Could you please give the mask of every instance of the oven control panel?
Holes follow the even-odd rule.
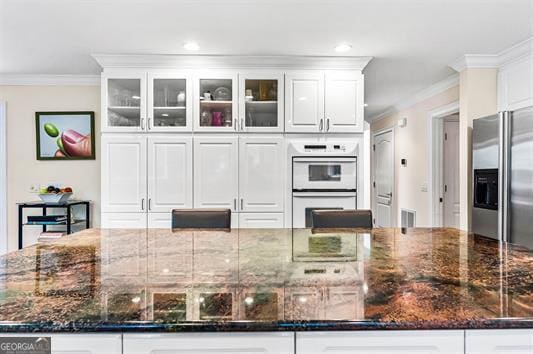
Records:
[[[304,155],[322,155],[320,154],[329,155],[357,155],[357,149],[358,145],[357,142],[347,141],[323,142],[295,141],[291,141],[291,145],[297,154]]]

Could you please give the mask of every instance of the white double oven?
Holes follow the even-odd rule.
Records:
[[[320,142],[292,141],[291,145],[292,157],[292,228],[305,228],[313,226],[311,216],[313,210],[325,209],[332,210],[357,209],[357,142],[347,140],[346,141]]]

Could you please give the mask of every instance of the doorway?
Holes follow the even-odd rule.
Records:
[[[435,227],[441,227],[460,228],[460,208],[459,151],[460,147],[459,132],[459,102],[454,102],[430,112],[428,117],[429,137],[431,152],[429,155],[430,181],[429,185],[431,189],[429,194],[432,213],[431,214],[431,225]]]
[[[376,227],[395,227],[396,212],[394,206],[395,195],[394,190],[394,129],[390,128],[381,131],[373,135],[373,179],[374,223]]]

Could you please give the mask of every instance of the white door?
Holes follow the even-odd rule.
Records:
[[[239,144],[239,210],[247,212],[283,212],[285,166],[284,137],[275,137],[251,136],[249,137],[241,137]]]
[[[148,75],[147,106],[147,130],[152,131],[192,131],[192,106],[193,108],[192,80],[188,75],[176,73],[154,73]]]
[[[374,136],[374,145],[373,149],[374,155],[374,200],[375,206],[374,211],[375,227],[393,227],[394,219],[393,201],[394,175],[394,151],[393,130],[388,131],[378,134]]]
[[[444,217],[442,226],[455,228],[459,228],[460,224],[459,180],[459,121],[444,121],[443,172],[444,183],[443,190],[443,213]]]
[[[236,212],[238,208],[237,204],[238,192],[238,136],[203,136],[194,138],[194,208],[226,208]]]
[[[326,353],[345,354],[409,354],[413,353],[422,354],[463,354],[464,350],[463,331],[379,331],[357,332],[312,332],[306,333],[300,332],[296,333],[296,354],[322,354]]]
[[[69,333],[65,334],[43,333],[25,333],[21,334],[13,333],[0,334],[0,337],[33,337],[37,338],[46,337],[51,337],[51,354],[122,354],[122,338],[121,334],[75,334]]]
[[[128,135],[112,134],[114,135],[102,135],[102,164],[101,166],[102,212],[142,212],[146,211],[146,194],[147,190],[146,169],[146,140],[145,136],[132,134]]]
[[[104,132],[137,132],[147,130],[146,111],[146,72],[124,73],[103,74],[101,80],[101,102],[102,108],[101,119],[101,130]]]
[[[148,211],[153,212],[161,212],[170,213],[172,209],[183,208],[192,208],[193,202],[192,187],[193,189],[192,170],[192,160],[193,156],[192,149],[192,137],[182,136],[149,136],[148,141]]]
[[[465,336],[465,354],[501,354],[505,353],[520,354],[533,354],[533,329],[507,329],[505,330],[467,330]]]
[[[325,75],[325,124],[324,131],[329,132],[340,132],[344,133],[351,132],[363,132],[364,96],[364,79],[362,74],[351,72],[332,72]]]
[[[229,353],[252,354],[262,353],[265,354],[294,354],[294,334],[291,332],[283,333],[186,333],[164,334],[124,334],[123,344],[124,354],[140,354],[161,353],[172,354]]]
[[[283,132],[284,126],[284,87],[283,74],[280,72],[248,72],[239,74],[239,109],[240,121],[239,123],[240,131],[251,132]]]
[[[284,228],[284,213],[239,213],[239,228]]]
[[[323,73],[307,72],[294,72],[286,74],[285,78],[286,110],[286,132],[319,132],[324,130],[324,77]]]

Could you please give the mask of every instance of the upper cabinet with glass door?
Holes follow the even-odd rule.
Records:
[[[102,131],[142,131],[146,129],[146,109],[145,90],[146,86],[145,73],[137,75],[136,74],[116,75],[108,76],[104,74],[102,80]]]
[[[284,96],[283,91],[283,73],[246,73],[239,75],[239,111],[240,115],[239,126],[239,131],[250,132],[282,132],[284,127],[284,105],[283,100]]]
[[[238,101],[237,82],[237,75],[229,73],[210,73],[199,75],[195,80],[194,96],[195,98],[194,131],[225,132],[238,131],[237,120]]]
[[[186,75],[170,74],[148,74],[148,102],[147,129],[150,131],[192,131],[192,106],[190,97],[192,96],[191,81]]]

